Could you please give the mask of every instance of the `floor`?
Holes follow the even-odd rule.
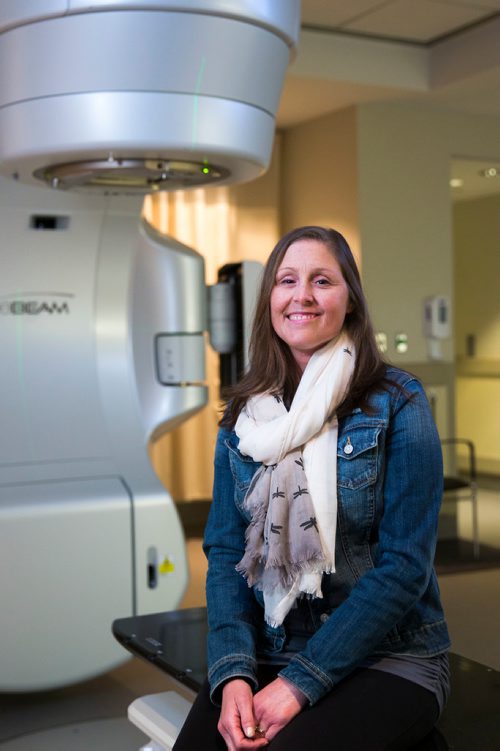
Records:
[[[164,674],[140,660],[127,658],[122,666],[99,678],[65,689],[34,694],[0,695],[0,751],[138,751],[148,739],[126,719],[128,705],[138,696],[165,691],[173,687]],[[444,604],[453,641],[453,651],[500,671],[500,642],[498,635],[500,624],[500,566],[488,569],[441,575],[439,579]],[[481,543],[500,549],[500,482],[483,480],[479,493],[479,521]],[[204,576],[206,568],[199,537],[187,541],[192,582],[180,607],[193,607],[204,604]],[[459,509],[459,534],[464,539],[471,538],[470,505],[462,502]]]
[[[494,568],[454,574],[439,577],[440,589],[452,639],[452,649],[459,654],[494,668],[500,671],[500,640],[498,636],[500,625],[500,565]],[[479,535],[482,544],[500,549],[500,482],[491,480],[483,480],[478,497]],[[459,505],[458,516],[459,534],[462,539],[472,540],[470,505],[462,501]]]

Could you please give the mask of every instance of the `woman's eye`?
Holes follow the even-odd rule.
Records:
[[[329,280],[326,278],[319,278],[315,280],[315,283],[320,286],[326,286],[330,284],[330,280]]]
[[[293,279],[289,277],[286,277],[284,278],[280,280],[280,278],[277,283],[281,285],[284,285],[293,284],[294,280]]]

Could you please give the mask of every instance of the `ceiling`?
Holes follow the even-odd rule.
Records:
[[[500,0],[301,0],[301,33],[297,54],[288,71],[277,117],[277,126],[284,129],[333,111],[365,102],[382,101],[405,101],[455,111],[500,117]],[[452,176],[463,180],[462,187],[453,189],[454,196],[466,198],[483,193],[500,192],[500,133],[497,162],[485,164],[463,159],[453,164]],[[489,166],[497,166],[498,177],[484,178],[478,173]]]
[[[500,2],[496,0],[302,0],[301,6],[302,26],[340,30],[346,32],[383,37],[422,44],[429,44],[491,18],[500,11]]]

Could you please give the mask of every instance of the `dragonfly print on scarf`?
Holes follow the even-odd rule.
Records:
[[[244,557],[236,569],[245,576],[251,585],[257,582],[271,589],[275,586],[289,588],[295,573],[309,563],[313,564],[323,558],[318,524],[308,485],[302,452],[299,448],[274,465],[262,465],[251,482],[246,498],[247,509],[252,511],[252,519],[247,529],[247,545]]]

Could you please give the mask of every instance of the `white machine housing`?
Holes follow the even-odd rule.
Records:
[[[193,250],[159,234],[140,220],[143,193],[251,180],[268,167],[274,131],[274,119],[286,67],[299,33],[299,0],[146,0],[1,0],[0,9],[0,257],[0,341],[3,365],[0,371],[0,490],[1,610],[0,691],[30,691],[56,687],[93,677],[129,659],[110,634],[115,617],[176,608],[187,585],[187,567],[183,534],[174,503],[153,472],[148,457],[148,442],[201,409],[206,402],[204,347],[207,318],[203,258]]]
[[[299,36],[299,0],[144,0],[2,0],[0,7],[0,158],[2,173],[35,185],[43,181],[53,185],[83,189],[85,185],[116,190],[184,188],[216,181],[220,184],[249,180],[261,174],[268,166],[274,135],[275,115],[290,54]]]
[[[0,280],[0,345],[5,366],[0,371],[2,430],[0,434],[0,546],[3,564],[0,584],[4,646],[0,652],[0,681],[4,690],[49,687],[80,676],[85,678],[122,661],[125,656],[110,634],[110,624],[119,612],[139,613],[176,607],[188,582],[182,530],[172,502],[152,470],[147,453],[148,441],[201,409],[206,402],[204,362],[206,317],[203,257],[174,240],[160,237],[147,224],[138,222],[142,200],[125,197],[107,199],[63,194],[17,185],[0,178],[0,220],[2,228],[2,274]]]

